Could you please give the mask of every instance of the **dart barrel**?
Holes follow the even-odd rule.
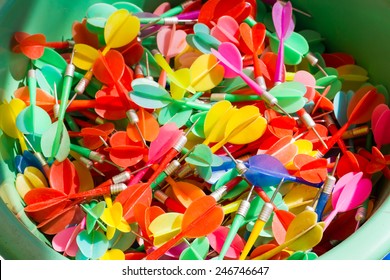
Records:
[[[389,1],[376,0],[368,1],[361,0],[349,1],[328,0],[324,1],[300,0],[292,0],[293,6],[310,14],[311,18],[295,12],[296,22],[300,28],[309,28],[319,32],[325,40],[326,47],[331,52],[343,52],[351,54],[359,65],[368,70],[370,81],[374,84],[382,84],[390,91],[390,80],[388,74],[390,55],[388,48],[390,41],[387,30],[390,25],[390,8]],[[9,101],[13,92],[18,86],[19,78],[17,68],[27,61],[15,61],[10,51],[11,39],[15,31],[23,31],[31,34],[39,32],[45,34],[47,41],[58,41],[63,35],[65,40],[71,38],[70,27],[75,20],[79,20],[83,18],[88,7],[94,3],[103,2],[111,4],[118,0],[93,0],[73,1],[59,0],[55,1],[39,0],[32,1],[18,0],[5,0],[0,6],[0,104],[5,100]],[[8,138],[0,129],[0,219],[1,223],[0,254],[4,259],[67,259],[49,246],[49,242],[24,213],[24,205],[15,188],[15,180],[16,172],[13,161],[16,154],[14,139]],[[375,191],[377,198],[373,216],[348,238],[323,255],[318,259],[382,259],[390,250],[390,196],[390,183],[382,178],[376,182]],[[138,0],[130,2],[140,3],[147,2],[144,9],[151,11],[164,1],[160,0],[147,1]],[[170,1],[173,7],[182,1]]]

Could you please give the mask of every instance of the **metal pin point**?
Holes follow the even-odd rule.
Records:
[[[331,176],[334,176],[340,159],[340,152],[336,158],[332,171]]]
[[[105,174],[103,173],[99,170],[93,166],[90,168],[100,175],[104,177],[105,177]]]
[[[54,85],[54,89],[55,105],[54,104],[53,108],[54,117],[57,119],[58,117],[60,105],[59,106],[58,100],[57,87],[55,82]]]
[[[146,78],[150,80],[153,80],[153,78],[150,74],[150,69],[149,60],[149,56],[146,52],[145,60],[146,64]]]
[[[104,159],[103,162],[105,162],[117,168],[118,170],[122,171],[125,169],[119,166],[113,162],[106,159]]]
[[[196,119],[189,129],[188,129],[184,135],[186,138],[188,135],[193,129],[199,120],[201,118],[197,118],[199,119]]]
[[[152,36],[156,35],[159,31],[159,29],[155,31],[146,35],[147,36],[140,37],[140,39],[141,41]]]
[[[327,77],[328,75],[324,69],[317,63],[316,62],[316,66],[324,75],[325,76]]]
[[[307,17],[311,18],[312,16],[308,13],[293,7],[291,8],[298,13],[299,13]],[[286,1],[278,0],[282,5],[285,5],[286,3]]]
[[[76,98],[78,94],[76,92],[68,102],[66,109],[68,109],[70,105]]]
[[[158,23],[161,19],[162,18],[158,18],[153,21],[147,24],[143,25],[140,29],[140,31],[142,31]]]
[[[142,141],[144,145],[148,148],[150,147],[147,144],[146,140],[143,135],[138,124],[139,120],[138,116],[135,110],[133,109],[131,109],[127,111],[126,114],[130,123],[130,124],[134,125],[137,131],[137,132],[141,138]]]
[[[232,155],[228,149],[224,146],[222,146],[222,147],[227,154],[233,161],[237,166],[238,162]]]
[[[102,136],[99,136],[99,138],[102,142],[105,147],[109,147],[108,143],[106,142]]]
[[[276,196],[284,182],[285,178],[283,177],[275,190],[270,200],[270,203],[272,203],[276,197]]]
[[[328,148],[328,147],[322,138],[314,127],[312,128],[313,132],[314,132],[321,143],[327,150]]]
[[[138,133],[141,138],[144,145],[148,148],[149,148],[148,144],[147,144],[146,140],[143,135],[139,127],[138,123],[134,123],[135,126]]]
[[[292,116],[287,112],[277,103],[276,103],[272,106],[275,106],[286,115],[290,118],[292,118]]]
[[[131,175],[133,175],[147,168],[148,168],[154,164],[148,164],[140,168],[129,173]]]
[[[184,154],[178,161],[180,164],[195,148],[195,146],[194,146]]]
[[[252,186],[247,196],[246,201],[249,201],[251,198],[253,191],[255,187],[255,185],[252,185]]]

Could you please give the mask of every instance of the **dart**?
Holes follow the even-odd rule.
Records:
[[[271,216],[271,215],[274,210],[273,202],[282,185],[284,181],[284,177],[275,190],[269,202],[266,202],[263,206],[257,220],[256,221],[249,237],[241,254],[239,259],[241,260],[245,260],[256,240]],[[275,209],[276,213],[277,209]]]

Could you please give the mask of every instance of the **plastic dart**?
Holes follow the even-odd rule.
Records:
[[[276,106],[279,110],[283,112],[287,115],[289,115],[282,107],[278,105],[278,100],[268,92],[264,90],[255,82],[251,79],[242,71],[242,67],[243,67],[240,53],[236,46],[228,42],[226,42],[219,45],[218,50],[212,49],[211,51],[213,55],[215,55],[225,68],[225,78],[232,78],[238,76],[242,78],[247,84],[256,94],[260,95],[265,102],[271,106]]]
[[[204,104],[197,102],[180,99],[173,99],[168,92],[157,83],[158,82],[151,81],[145,78],[141,78],[133,80],[132,85],[133,91],[129,94],[134,103],[145,108],[152,109],[156,109],[165,107],[172,103],[185,107],[203,111],[207,111],[211,108],[209,104]]]
[[[215,204],[214,198],[204,196],[193,202],[184,214],[183,219],[181,225],[181,229],[177,235],[151,253],[147,255],[146,260],[157,260],[168,250],[183,238],[195,238],[203,236],[208,234],[212,232],[220,226],[223,220],[224,216],[223,211],[221,207]]]
[[[333,135],[334,135],[337,133],[338,129],[334,121],[330,115],[325,115],[324,118],[326,127],[327,127],[329,132]],[[346,146],[343,140],[341,139],[340,138],[337,142],[338,146],[344,154],[347,150]]]
[[[363,178],[363,172],[355,173],[351,172],[346,174],[339,179],[334,188],[332,195],[332,202],[333,210],[326,216],[324,220],[325,224],[325,229],[329,226],[330,222],[334,219],[337,213],[347,211],[357,207],[367,199],[371,191],[372,186],[372,182],[367,178]]]
[[[30,105],[25,108],[24,110],[19,113],[16,119],[16,124],[18,128],[22,133],[27,134],[32,134],[34,138],[35,136],[39,136],[47,130],[51,123],[50,117],[47,112],[40,107],[36,105],[36,90],[37,84],[36,77],[34,69],[29,69],[27,77],[27,82],[29,90],[30,98]]]
[[[172,160],[175,157],[179,154],[184,147],[187,142],[187,137],[188,135],[192,130],[196,124],[196,122],[194,122],[184,135],[181,136],[173,146],[165,155],[161,160],[157,169],[156,169],[148,180],[148,182],[153,182]]]
[[[259,154],[251,157],[248,162],[248,170],[245,174],[246,179],[256,186],[263,187],[272,186],[278,184],[283,177],[286,181],[290,181],[307,185],[312,186],[317,188],[320,187],[317,183],[312,183],[301,179],[294,176],[290,175],[288,171],[279,160],[269,155],[265,154]]]
[[[58,53],[52,49],[48,48],[45,48],[44,51],[43,55],[38,59],[32,61],[33,65],[37,68],[42,70],[43,69],[48,66],[48,65],[64,75],[68,64],[67,63],[65,59]],[[90,84],[92,88],[97,90],[101,88],[102,84],[98,81],[96,79],[92,78]],[[85,75],[77,71],[73,72],[75,78],[80,80]],[[39,89],[37,93],[38,94],[39,93]],[[73,50],[75,49],[74,47]]]
[[[239,43],[238,36],[239,38],[239,26],[235,19],[229,16],[221,16],[216,22],[212,21],[211,20],[211,25],[213,26],[210,31],[210,34],[218,40],[222,42],[230,42],[236,45],[240,44]]]
[[[262,68],[260,60],[258,56],[264,47],[265,31],[266,33],[264,24],[260,23],[255,24],[252,28],[246,23],[244,22],[240,24],[240,30],[241,40],[245,43],[243,44],[248,50],[247,54],[251,54],[253,58],[253,62],[255,79],[259,86],[265,90],[267,90],[265,80],[262,74]]]
[[[66,158],[69,153],[70,149],[69,147],[70,143],[69,136],[66,128],[64,124],[64,118],[67,105],[71,89],[74,73],[75,67],[72,62],[74,52],[72,52],[72,56],[70,62],[67,67],[65,72],[61,97],[61,104],[59,110],[58,120],[51,125],[42,136],[41,141],[41,146],[43,153],[46,157],[52,158],[56,158],[57,160],[62,161]]]
[[[291,35],[284,43],[285,53],[286,58],[291,64],[295,65],[300,63],[304,56],[312,66],[316,66],[323,74],[324,76],[328,76],[328,75],[319,63],[319,59],[311,52],[309,50],[309,46],[307,40],[301,35],[293,31]],[[266,36],[271,39],[271,47],[277,49],[279,44],[278,39],[276,35],[271,33],[270,31],[266,30]],[[247,17],[244,21],[250,26],[254,26],[257,22],[251,17]]]
[[[361,91],[361,99],[354,99],[354,102],[350,102],[347,109],[349,118],[347,122],[341,127],[335,135],[333,135],[331,139],[326,142],[328,148],[322,147],[317,151],[316,157],[322,157],[335,145],[337,141],[348,128],[351,124],[360,124],[365,122],[370,119],[371,114],[377,105],[383,103],[384,99],[384,95],[377,94],[375,90],[370,90],[366,92]]]
[[[216,144],[211,147],[211,151],[214,153],[227,143],[238,144],[245,144],[253,141],[259,138],[264,134],[266,127],[266,122],[265,118],[261,116],[257,107],[250,105],[242,107],[241,108],[233,112],[229,118],[226,123],[226,127],[223,133],[223,138],[219,140]]]
[[[284,51],[284,41],[290,36],[294,29],[295,24],[292,18],[292,7],[291,2],[287,2],[284,6],[278,1],[272,6],[272,14],[273,22],[275,27],[276,33],[279,39],[278,55],[274,80],[276,85],[282,82],[283,71]]]
[[[111,48],[116,48],[124,46],[133,40],[138,34],[140,27],[140,23],[138,18],[131,15],[127,10],[121,9],[110,15],[104,27],[104,37],[106,45],[101,54],[104,56],[108,53]],[[79,48],[81,53],[87,55],[80,56],[80,59],[76,60],[76,65],[81,68],[88,71],[75,88],[76,94],[82,94],[89,83],[94,73],[93,67],[95,62],[99,56],[97,55],[95,50],[87,45],[75,45],[76,49]]]
[[[65,49],[72,48],[74,43],[73,41],[53,42],[46,42],[46,37],[42,34],[33,34],[31,35],[27,33],[23,32],[17,32],[13,35],[15,39],[19,44],[13,47],[13,52],[21,52],[29,58],[32,59],[36,59],[40,58],[43,54],[45,47],[59,49]]]

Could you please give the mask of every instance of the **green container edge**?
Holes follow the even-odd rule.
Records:
[[[307,0],[292,1],[294,6],[312,15],[311,19],[297,14],[298,23],[302,26],[309,27],[320,32],[326,40],[327,46],[331,51],[343,51],[352,54],[356,59],[357,64],[368,70],[372,84],[381,83],[389,90],[390,80],[386,72],[387,66],[386,62],[390,61],[390,52],[386,52],[384,46],[390,46],[390,38],[379,38],[378,33],[371,30],[379,30],[385,26],[390,26],[390,19],[388,15],[390,8],[390,1],[384,0],[372,0],[368,6],[366,1],[353,1],[353,5],[348,1],[329,0],[320,2]],[[94,0],[70,1],[53,1],[49,2],[44,0],[27,1],[19,0],[8,0],[0,8],[0,42],[1,46],[0,61],[0,100],[8,99],[18,84],[8,75],[9,55],[9,40],[14,31],[23,31],[33,33],[43,32],[49,40],[60,40],[59,34],[70,37],[69,23],[76,19],[80,20],[83,16],[87,7],[94,3],[103,2]],[[64,256],[58,253],[45,244],[44,238],[24,213],[22,202],[18,195],[14,186],[14,174],[9,166],[13,156],[12,145],[12,140],[0,131],[0,198],[0,220],[3,224],[1,232],[0,245],[0,255],[6,259],[67,260]],[[390,182],[381,179],[381,191],[378,202],[380,206],[372,217],[354,234],[333,249],[323,255],[318,259],[329,260],[343,259],[348,260],[373,260],[383,258],[390,249],[390,223],[386,223],[390,217]],[[144,0],[133,1],[142,7],[147,6],[151,10],[163,1],[159,0],[146,4]],[[71,17],[66,19],[60,27],[56,29],[49,27],[56,26],[58,19],[63,18],[65,13],[71,13]],[[119,1],[106,0],[106,4]],[[38,17],[43,13],[51,16]],[[348,13],[352,16],[345,20]],[[170,1],[175,4],[181,1]],[[353,21],[362,18],[366,20]]]

